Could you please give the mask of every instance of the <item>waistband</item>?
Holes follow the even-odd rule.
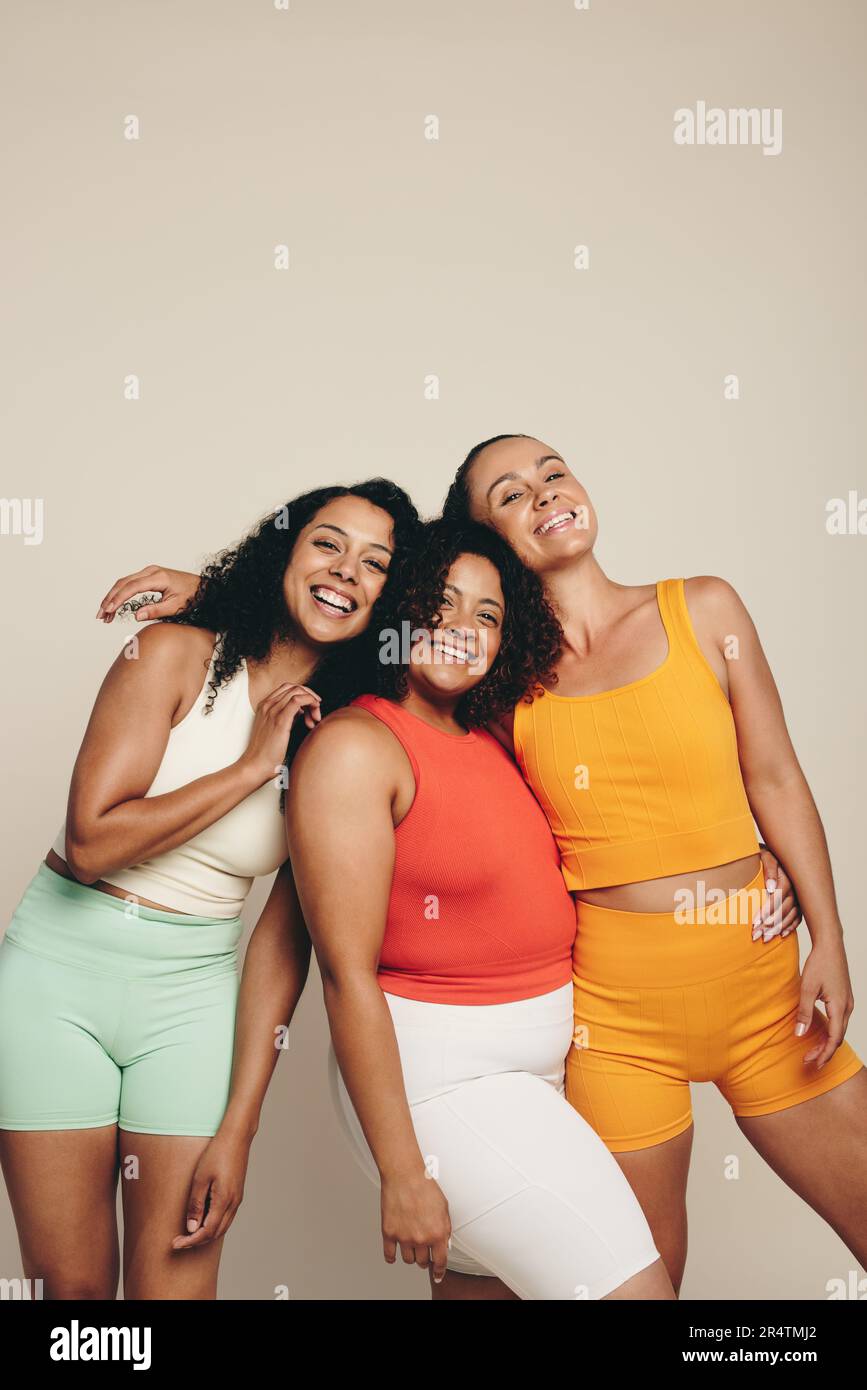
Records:
[[[764,869],[760,866],[750,883],[720,898],[719,890],[709,889],[692,902],[684,896],[683,906],[664,912],[633,912],[576,901],[577,930],[573,955],[573,980],[578,984],[585,980],[613,987],[656,988],[675,987],[719,978],[760,960],[760,953],[778,948],[780,939],[767,943],[752,940],[752,923],[767,899],[764,890]]]
[[[27,950],[99,973],[134,977],[208,968],[234,968],[237,946],[243,930],[242,918],[225,919],[193,916],[145,907],[64,878],[42,862],[26,888],[7,929],[5,939]]]
[[[428,1028],[479,1028],[486,1029],[531,1027],[556,1023],[565,1015],[572,1016],[572,986],[571,981],[553,990],[542,994],[502,1003],[462,1005],[421,1000],[383,991],[396,1026]]]

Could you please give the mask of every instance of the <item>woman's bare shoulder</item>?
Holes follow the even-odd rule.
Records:
[[[293,763],[293,777],[296,767],[299,776],[319,775],[338,767],[345,773],[352,771],[372,775],[400,758],[401,748],[399,741],[384,722],[362,707],[348,706],[329,713],[305,738]]]
[[[192,703],[201,688],[214,650],[217,634],[211,630],[167,623],[157,622],[129,633],[106,678],[106,687],[133,691],[141,685],[144,689],[159,687],[161,694],[170,690],[178,702],[177,709]]]

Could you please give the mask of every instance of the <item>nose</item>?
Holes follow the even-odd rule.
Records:
[[[470,618],[465,623],[458,625],[450,625],[446,630],[447,634],[461,645],[469,660],[473,664],[485,655],[485,644],[487,640],[487,630],[476,626]]]
[[[335,559],[330,567],[329,571],[335,578],[339,578],[348,583],[357,583],[357,564],[347,552]]]
[[[467,621],[452,625],[446,630],[470,654],[475,652],[479,643],[479,630],[473,621],[469,617]]]
[[[558,494],[554,485],[546,485],[542,486],[537,494],[535,505],[537,508],[541,509],[550,505],[558,500]]]

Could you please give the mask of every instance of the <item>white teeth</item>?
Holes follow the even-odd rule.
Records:
[[[446,644],[441,641],[436,641],[433,646],[445,655],[460,660],[465,660],[467,655],[466,650],[456,648]]]
[[[562,512],[557,514],[545,522],[543,526],[539,528],[537,533],[543,535],[554,526],[567,519],[572,520],[575,514],[571,512]]]
[[[312,590],[314,596],[321,601],[338,608],[342,611],[348,612],[352,611],[353,605],[351,600],[333,590],[320,586],[318,586]]]

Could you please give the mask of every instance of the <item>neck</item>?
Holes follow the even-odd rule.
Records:
[[[288,637],[274,640],[267,654],[262,660],[248,661],[248,665],[265,675],[270,689],[283,683],[308,684],[322,655],[321,649],[302,638]]]
[[[444,697],[438,698],[427,693],[422,693],[410,683],[407,696],[401,703],[403,707],[432,726],[445,732],[453,734],[463,734],[467,731],[457,720],[455,712],[460,698]]]
[[[592,644],[594,636],[610,624],[624,588],[607,577],[592,552],[579,557],[570,564],[543,577],[546,593],[556,606],[565,635],[565,646],[583,654]]]

